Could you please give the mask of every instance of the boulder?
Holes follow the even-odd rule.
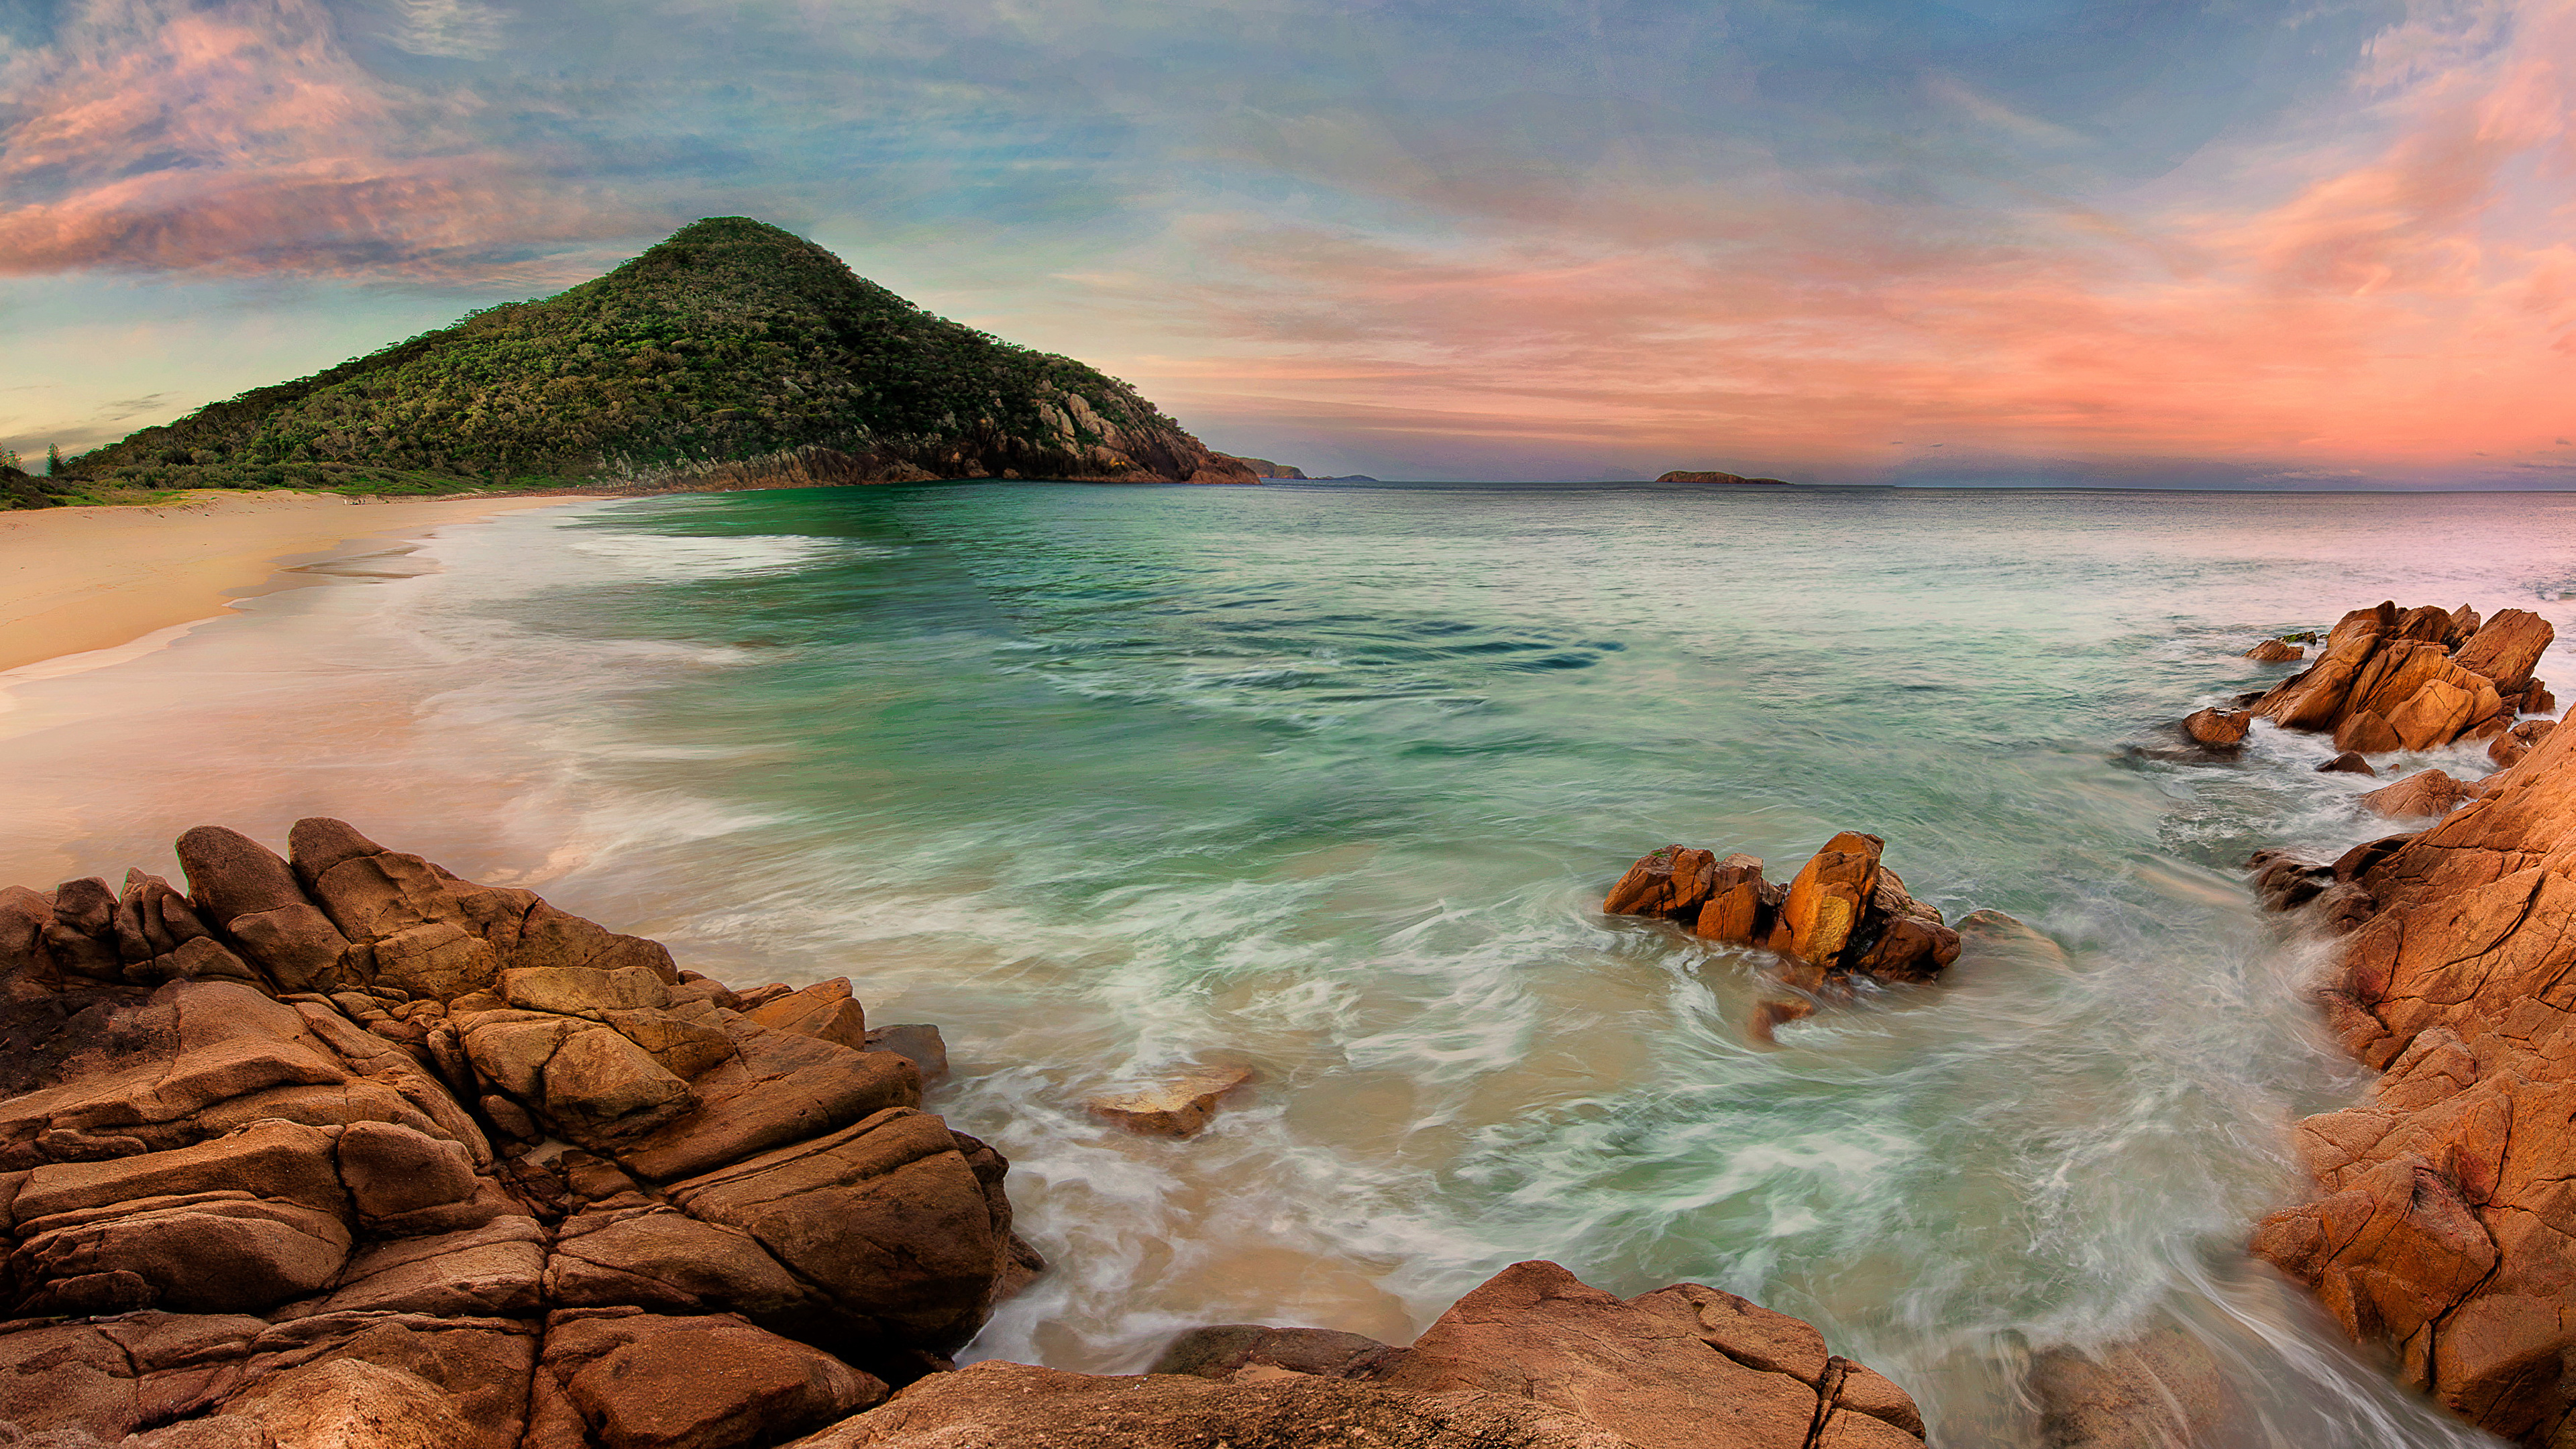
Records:
[[[1009,1258],[1008,1209],[998,1199],[998,1165],[980,1175],[967,1147],[935,1117],[904,1109],[890,1109],[828,1136],[776,1150],[667,1188],[667,1197],[689,1216],[742,1231],[805,1283],[831,1298],[847,1324],[849,1352],[908,1380],[892,1362],[910,1347],[951,1354],[980,1327]],[[1000,1160],[975,1143],[992,1165]]]
[[[2262,663],[2298,662],[2305,658],[2304,648],[2276,639],[2266,639],[2244,653],[2243,657]]]
[[[2378,771],[2358,752],[2346,750],[2316,767],[2319,773],[2355,773],[2376,778]]]
[[[1604,914],[1652,916],[1686,922],[1694,920],[1714,885],[1717,858],[1709,851],[1671,844],[1638,860],[1608,892],[1603,907]]]
[[[1248,1383],[1218,1383],[1190,1375],[1095,1376],[993,1360],[919,1381],[883,1406],[800,1441],[792,1449],[970,1449],[1007,1445],[1014,1449],[1212,1449],[1313,1449],[1326,1445],[1366,1445],[1373,1449],[1635,1449],[1625,1439],[1573,1415],[1520,1397],[1473,1393],[1426,1395],[1344,1380],[1297,1374]]]
[[[2517,764],[2529,753],[2531,747],[2555,728],[2555,721],[2526,719],[2495,735],[2489,747],[2488,758],[2500,769],[2508,769]]]
[[[810,1432],[885,1399],[884,1383],[814,1348],[771,1334],[731,1315],[681,1317],[613,1312],[602,1314],[563,1312],[550,1317],[539,1386],[574,1411],[591,1441],[627,1449],[739,1449],[770,1445]]]
[[[769,1029],[792,1032],[843,1045],[854,1051],[868,1051],[867,1034],[862,1007],[853,999],[847,978],[833,978],[783,996],[746,1013],[747,1018]]]
[[[746,1232],[638,1199],[631,1205],[585,1211],[565,1220],[544,1271],[547,1300],[566,1307],[640,1306],[671,1313],[734,1312],[766,1326],[803,1321],[826,1305]]]
[[[2387,723],[2406,749],[2421,751],[2451,741],[2479,717],[2477,697],[2468,690],[2439,679],[2429,680],[2386,714]]]
[[[939,1027],[927,1024],[898,1024],[867,1031],[865,1039],[866,1050],[903,1056],[915,1065],[925,1086],[943,1079],[949,1071],[947,1050]]]
[[[2393,818],[2416,816],[2439,817],[2447,814],[2476,797],[2479,792],[2472,784],[2455,779],[2436,767],[2406,777],[2394,784],[2361,796],[2359,804],[2374,813]]]
[[[1090,1099],[1086,1104],[1088,1112],[1133,1132],[1149,1136],[1188,1137],[1205,1127],[1221,1100],[1250,1083],[1254,1074],[1248,1067],[1214,1066],[1194,1069],[1135,1090]]]
[[[1806,864],[1792,882],[1772,934],[1773,948],[1828,969],[1837,963],[1862,926],[1863,912],[1874,896],[1884,841],[1879,837],[1852,831],[1837,834]]]
[[[2225,749],[2240,745],[2247,736],[2252,716],[2247,710],[2205,708],[2186,717],[2180,726],[2193,743],[2212,749]]]
[[[2543,653],[2554,640],[2554,628],[2535,612],[2508,608],[2495,615],[2457,650],[2456,663],[2495,682],[2501,689],[2526,685]]]
[[[1404,1352],[1363,1335],[1323,1329],[1230,1324],[1188,1330],[1168,1343],[1148,1372],[1152,1374],[1183,1374],[1222,1382],[1255,1381],[1288,1373],[1337,1378],[1366,1378]]]
[[[2029,1373],[2029,1392],[2041,1411],[2040,1436],[2053,1449],[2163,1449],[2208,1443],[2228,1425],[2242,1421],[2244,1409],[2229,1390],[2219,1362],[2208,1346],[2181,1328],[2168,1326],[2133,1339],[2096,1349],[2054,1348],[2034,1356]]]
[[[1922,1420],[1908,1397],[1867,1370],[1848,1400],[1840,1393],[1853,1365],[1823,1353],[1803,1324],[1702,1285],[1678,1285],[1626,1301],[1586,1285],[1554,1263],[1515,1264],[1461,1300],[1376,1378],[1387,1386],[1427,1394],[1476,1393],[1525,1397],[1588,1419],[1638,1449],[1709,1449],[1713,1446],[1806,1446],[1813,1432],[1845,1417],[1869,1422],[1850,1427],[1850,1443],[1921,1442]]]
[[[2404,742],[2387,720],[2375,711],[2364,709],[2349,714],[2334,730],[2333,741],[2339,751],[2362,754],[2387,753],[2404,748]]]
[[[477,1437],[446,1392],[414,1375],[358,1359],[333,1359],[269,1376],[225,1403],[211,1427],[239,1426],[261,1437],[240,1441],[243,1449],[262,1449],[271,1444],[299,1449],[450,1449]]]

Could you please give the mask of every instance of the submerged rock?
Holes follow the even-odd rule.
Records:
[[[2195,712],[2181,721],[2181,728],[2191,741],[2206,748],[2225,749],[2240,745],[2246,738],[2252,717],[2246,710],[2209,708]]]
[[[2479,785],[2455,779],[2440,769],[2428,769],[2360,797],[2361,806],[2377,814],[2391,818],[2446,815],[2480,794]]]
[[[1138,1134],[1179,1138],[1193,1135],[1205,1127],[1221,1100],[1250,1082],[1254,1074],[1250,1068],[1219,1066],[1195,1069],[1136,1090],[1091,1099],[1085,1105],[1092,1114]]]
[[[2346,750],[2316,767],[2318,773],[2353,773],[2375,778],[2379,772],[2357,751]]]
[[[2259,643],[2244,653],[2243,657],[2262,663],[2298,662],[2305,658],[2304,648],[2281,639],[2269,639]]]
[[[2208,1346],[2182,1328],[2171,1326],[2090,1352],[2063,1347],[2038,1354],[2029,1370],[2029,1389],[2041,1412],[2041,1435],[2049,1449],[2166,1449],[2207,1443],[2221,1429],[2240,1420],[2243,1413]]]

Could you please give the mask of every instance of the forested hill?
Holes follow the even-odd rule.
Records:
[[[400,491],[617,479],[734,486],[781,481],[824,483],[994,477],[1253,483],[1250,469],[1206,448],[1127,385],[1069,358],[1033,351],[933,315],[853,273],[832,253],[776,227],[738,216],[698,221],[608,274],[546,299],[496,307],[312,376],[251,391],[165,426],[146,428],[71,462],[71,481],[145,487],[362,487]]]

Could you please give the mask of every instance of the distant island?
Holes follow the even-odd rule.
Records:
[[[693,223],[606,275],[543,300],[497,306],[309,377],[254,390],[67,461],[59,475],[35,481],[46,495],[87,488],[300,488],[395,494],[600,485],[707,489],[990,478],[1253,484],[1255,471],[1206,447],[1128,385],[1073,359],[1031,350],[936,316],[860,277],[824,248],[758,220],[727,216]],[[11,478],[9,502],[39,490]]]
[[[1676,470],[1667,472],[1653,481],[1661,483],[1713,484],[1767,487],[1787,487],[1796,486],[1784,480],[1765,477],[1748,477],[1720,471],[1702,471]]]

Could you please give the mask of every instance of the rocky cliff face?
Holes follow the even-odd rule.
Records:
[[[2329,867],[2269,854],[2259,858],[2258,890],[2276,907],[2303,906],[2323,928],[2350,932],[2325,1003],[2345,1046],[2383,1073],[2361,1104],[2300,1123],[2299,1144],[2321,1196],[2267,1217],[2254,1236],[2253,1250],[2314,1289],[2356,1340],[2388,1346],[2407,1381],[2486,1429],[2529,1445],[2565,1445],[2576,1432],[2576,1029],[2576,731],[2553,730],[2469,799],[2456,792],[2409,809],[2452,811],[2425,831],[2366,843]],[[2448,695],[2481,698],[2527,680],[2539,650],[2509,610],[2457,643],[2338,628],[2324,655],[2337,671],[2274,691],[2274,712],[2309,727],[2329,727],[2325,688],[2340,677],[2343,721],[2374,715],[2399,732],[2431,719],[2455,736],[2475,712]],[[2501,625],[2523,644],[2480,655],[2471,647]],[[2439,698],[2382,711],[2375,699],[2423,700],[2429,690]],[[2477,674],[2441,694],[2453,669]],[[2400,681],[2372,692],[2361,687],[2370,678]]]
[[[1044,1266],[1014,1233],[1001,1156],[920,1109],[924,1073],[945,1070],[935,1031],[910,1025],[871,1032],[846,980],[739,991],[677,968],[663,947],[559,911],[525,890],[477,885],[326,818],[298,823],[283,857],[231,830],[201,826],[177,842],[188,890],[143,873],[0,891],[0,1441],[165,1449],[729,1449],[782,1444],[1058,1449],[1294,1449],[1356,1442],[1442,1449],[1920,1449],[1922,1418],[1901,1388],[1828,1350],[1812,1326],[1696,1284],[1620,1300],[1547,1263],[1521,1264],[1469,1295],[1409,1349],[1319,1330],[1230,1325],[1186,1333],[1151,1375],[1087,1376],[1013,1364],[950,1365],[999,1300]]]

